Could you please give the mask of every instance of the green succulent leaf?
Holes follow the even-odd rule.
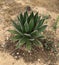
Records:
[[[11,40],[15,41],[20,40],[21,36],[20,35],[16,35],[12,37],[11,36]]]
[[[42,20],[38,20],[38,22],[35,28],[36,29],[37,29],[43,25],[45,19],[40,19]]]
[[[32,41],[31,42],[35,40],[36,39],[32,38],[28,40]]]
[[[35,30],[31,33],[32,37],[39,38],[44,38],[44,37],[41,33],[40,34],[38,30]]]
[[[31,37],[31,35],[30,34],[26,34],[25,32],[24,36]]]
[[[12,30],[8,30],[10,33],[15,34],[23,35],[20,31]]]
[[[15,30],[8,30],[10,33],[15,34],[20,34]]]
[[[17,45],[16,46],[17,49],[21,47],[21,46],[25,44],[25,40],[24,37],[19,40]]]
[[[42,44],[39,40],[35,40],[34,43],[34,45],[39,46]]]
[[[18,24],[16,23],[14,23],[16,22],[12,20],[12,23],[16,30],[17,28],[18,31],[21,30]]]
[[[43,26],[43,24],[45,20],[46,19],[42,19],[39,21],[39,26],[38,24],[39,28],[42,24]]]
[[[27,20],[29,24],[30,20],[34,18],[34,13],[32,12],[28,18]]]
[[[24,18],[21,12],[20,15],[20,21],[23,26],[24,23]]]
[[[35,38],[40,39],[44,38],[44,37],[41,33],[37,33],[35,36]]]
[[[34,26],[34,20],[32,18],[29,23],[29,32],[31,32],[33,30]]]
[[[34,17],[34,23],[36,24],[38,20],[38,12],[37,12]]]
[[[39,29],[39,32],[42,32],[46,29],[47,25],[42,25],[44,26],[39,27],[38,31]]]
[[[28,16],[27,10],[24,14],[24,24],[26,20],[27,20]]]
[[[34,30],[31,34],[33,36],[38,36],[39,33],[38,30]]]
[[[43,35],[39,35],[38,38],[40,39],[45,37]]]
[[[29,50],[31,50],[31,43],[32,42],[28,41],[26,43],[26,48]]]
[[[19,15],[18,17],[17,15],[18,20],[18,24],[20,29],[21,29],[22,32],[23,30],[23,26],[21,22],[20,21]]]
[[[30,31],[29,30],[29,26],[27,22],[27,20],[24,25],[25,31],[26,32]]]
[[[38,31],[39,30],[35,30],[30,34],[36,34]]]

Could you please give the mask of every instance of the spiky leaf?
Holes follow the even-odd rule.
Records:
[[[35,28],[36,29],[37,29],[41,26],[43,25],[45,19],[40,19],[42,20],[38,20],[38,22]]]
[[[20,38],[23,36],[18,35],[14,35],[16,36],[11,37],[11,40],[15,41],[20,40]]]
[[[29,24],[30,20],[34,18],[34,13],[32,12],[28,18],[27,20]]]
[[[38,31],[39,29],[39,32],[42,32],[46,29],[47,25],[42,25],[44,26],[39,27]]]
[[[37,33],[38,31],[39,30],[35,30],[31,33],[32,35]]]
[[[37,12],[34,17],[34,24],[35,22],[35,25],[38,20],[38,12]]]
[[[24,14],[24,23],[25,23],[28,17],[28,15],[27,10]]]
[[[33,30],[34,26],[34,20],[32,18],[31,21],[29,23],[29,32],[31,32]]]
[[[18,24],[20,29],[21,29],[22,32],[23,30],[23,26],[20,20],[19,16],[17,16],[18,20]]]
[[[31,43],[32,42],[28,41],[26,43],[26,48],[29,50],[31,50]]]
[[[29,30],[29,26],[27,22],[27,20],[24,25],[25,31],[26,32],[30,31]]]
[[[24,23],[24,18],[21,12],[20,15],[20,21],[23,26]]]
[[[20,31],[12,30],[8,30],[10,33],[15,34],[23,35]]]
[[[24,36],[23,38],[22,38],[19,40],[17,45],[16,46],[17,49],[21,47],[25,42]]]
[[[34,43],[34,45],[39,46],[42,44],[39,40],[35,40]]]
[[[12,23],[16,30],[21,31],[21,29],[17,23],[14,23],[16,22],[12,20]]]

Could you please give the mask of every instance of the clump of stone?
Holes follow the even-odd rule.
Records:
[[[32,10],[30,6],[27,6],[25,7],[26,11],[31,11]]]

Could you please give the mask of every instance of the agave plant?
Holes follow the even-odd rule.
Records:
[[[31,50],[33,45],[40,45],[41,43],[40,39],[43,38],[42,32],[46,29],[47,25],[43,24],[45,20],[45,19],[38,15],[38,11],[35,15],[32,11],[30,14],[30,16],[27,11],[26,12],[25,11],[23,15],[22,13],[18,16],[17,17],[18,20],[16,24],[16,22],[12,20],[13,26],[16,28],[13,30],[9,30],[9,32],[11,32],[14,36],[10,39],[17,41],[17,43],[16,48],[20,48],[21,46],[25,45],[26,49]]]

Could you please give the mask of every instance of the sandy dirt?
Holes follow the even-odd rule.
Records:
[[[50,25],[51,23],[52,25],[52,21],[53,23],[59,14],[59,0],[24,0],[26,1],[22,0],[0,0],[0,45],[2,45],[2,47],[5,47],[1,44],[5,44],[6,43],[6,39],[7,41],[10,36],[10,33],[6,30],[11,29],[13,28],[11,23],[11,19],[15,19],[17,15],[21,12],[25,11],[26,10],[26,6],[28,6],[29,5],[34,12],[37,12],[38,10],[39,14],[48,15],[52,16],[50,17],[52,18],[48,20]],[[49,65],[50,61],[46,62],[48,61],[44,62],[45,59],[42,59],[40,56],[39,58],[40,52],[38,56],[39,57],[36,61],[32,63],[33,62],[25,62],[24,58],[23,58],[21,55],[19,60],[14,59],[13,56],[12,56],[8,53],[4,51],[0,51],[0,65]],[[57,35],[57,39],[59,39],[59,28],[57,31],[56,37]],[[59,59],[57,59],[57,61],[55,65],[59,65]],[[50,65],[52,65],[51,63]],[[41,53],[42,55],[42,52]],[[59,55],[58,56],[59,58]],[[46,58],[47,60],[47,57]]]

